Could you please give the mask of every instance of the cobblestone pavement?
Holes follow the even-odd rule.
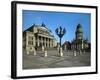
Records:
[[[52,68],[67,67],[77,67],[86,66],[90,66],[91,65],[90,62],[91,64],[90,58],[91,60],[90,55],[91,57],[90,52],[86,52],[81,54],[78,52],[77,51],[76,56],[74,56],[73,51],[63,51],[64,54],[62,58],[61,56],[60,58],[59,53],[57,50],[53,50],[51,51],[47,51],[48,56],[46,57],[44,57],[44,52],[40,51],[35,52],[38,54],[34,56],[32,53],[28,55],[24,52],[23,53],[23,66],[22,64],[24,70],[25,69],[32,69],[47,68]]]

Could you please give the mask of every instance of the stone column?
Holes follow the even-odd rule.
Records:
[[[44,38],[44,47],[46,47],[46,38]]]
[[[49,39],[49,43],[50,45],[49,46],[51,47],[51,39]]]
[[[39,36],[37,36],[37,46],[41,46],[39,44]]]
[[[53,47],[53,46],[52,43],[53,45],[53,40],[51,40],[51,47]]]
[[[52,47],[54,47],[54,44],[52,39]]]
[[[45,43],[46,47],[47,47],[46,43],[47,45],[47,38],[45,38]]]
[[[28,46],[28,35],[26,35],[26,46]]]
[[[26,54],[29,54],[28,47],[28,35],[26,35]]]
[[[41,37],[41,42],[43,47],[43,37]]]
[[[50,41],[51,41],[49,37],[49,48],[51,46]]]
[[[47,47],[49,47],[49,38],[47,38]]]
[[[41,37],[41,44],[43,47],[43,37]]]
[[[43,45],[45,48],[45,37],[43,37]]]
[[[44,51],[44,46],[43,44],[44,40],[43,42],[43,37],[41,37],[41,39],[42,51]]]
[[[33,37],[33,45],[35,48],[36,44],[36,39],[34,35]]]
[[[52,48],[53,46],[52,43],[53,45],[53,40],[51,38],[50,44]]]

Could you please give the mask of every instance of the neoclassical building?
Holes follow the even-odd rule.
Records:
[[[75,38],[71,43],[71,49],[74,50],[81,50],[89,48],[89,44],[87,39],[84,39],[83,35],[83,31],[82,26],[81,24],[78,24],[76,30],[75,34]]]
[[[29,28],[23,32],[23,49],[26,50],[27,54],[35,50],[40,49],[43,47],[46,48],[51,48],[57,46],[57,43],[50,29],[48,29],[46,25],[43,23],[41,24],[43,25],[37,25],[35,24],[33,25]]]

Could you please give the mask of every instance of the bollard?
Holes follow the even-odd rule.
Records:
[[[34,52],[34,57],[36,55],[36,51],[34,50],[33,54]]]
[[[60,57],[63,57],[63,53],[61,51],[60,53]]]
[[[80,55],[82,55],[82,51],[81,50],[79,51]]]
[[[44,46],[42,46],[42,51],[44,51]]]
[[[44,51],[44,57],[47,57],[47,51]]]
[[[76,51],[74,51],[74,56],[78,56],[76,54]]]

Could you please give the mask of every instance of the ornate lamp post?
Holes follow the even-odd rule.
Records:
[[[60,39],[60,49],[59,50],[60,56],[63,56],[61,45],[61,40],[65,33],[66,33],[66,29],[64,28],[63,30],[61,26],[55,30],[56,33]]]

